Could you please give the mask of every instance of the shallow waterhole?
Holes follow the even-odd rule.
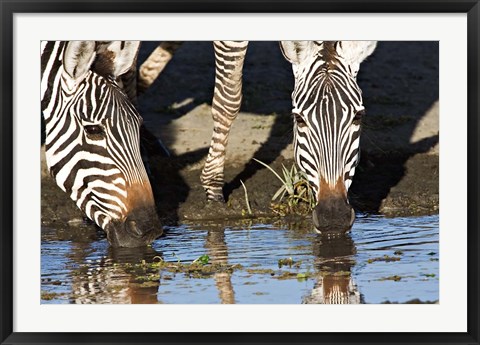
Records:
[[[280,221],[272,224],[255,223],[250,221],[232,225],[212,222],[189,224],[165,228],[165,235],[145,249],[111,249],[106,239],[91,225],[79,225],[54,229],[43,227],[41,249],[41,303],[158,303],[203,304],[233,303],[254,304],[347,303],[436,303],[439,299],[439,215],[416,217],[392,218],[358,215],[353,227],[348,235],[329,238],[314,233],[309,222],[291,225]]]

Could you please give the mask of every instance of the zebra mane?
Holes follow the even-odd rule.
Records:
[[[339,56],[336,50],[335,44],[336,46],[337,41],[324,41],[322,45],[322,49],[320,51],[320,55],[325,62],[326,66],[325,67],[327,72],[334,69],[338,67]]]
[[[93,71],[102,76],[108,79],[114,79],[114,65],[115,53],[107,50],[101,53],[102,54],[97,54],[96,58],[91,67]]]

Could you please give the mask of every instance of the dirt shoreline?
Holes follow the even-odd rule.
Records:
[[[253,160],[253,157],[265,162],[278,172],[283,165],[290,167],[292,163],[290,95],[293,83],[291,68],[283,58],[275,42],[251,42],[244,69],[244,98],[241,112],[233,127],[227,154],[225,195],[229,198],[225,205],[206,201],[204,192],[199,182],[200,171],[207,153],[212,127],[210,108],[214,74],[213,51],[210,42],[187,42],[180,49],[160,77],[146,93],[139,98],[139,109],[149,130],[165,144],[172,154],[170,159],[152,154],[149,162],[158,209],[165,224],[213,219],[243,219],[253,217],[276,217],[270,206],[272,197],[281,184],[272,173]],[[380,42],[375,53],[363,64],[358,78],[367,110],[361,141],[362,155],[350,192],[350,200],[356,211],[398,216],[423,215],[439,213],[439,161],[438,42]],[[56,186],[42,163],[42,223],[46,226],[59,222],[70,224],[82,219],[82,215],[71,200]],[[157,43],[149,41],[142,46],[139,58],[141,63]],[[244,190],[240,181],[245,183],[253,215],[248,215]]]

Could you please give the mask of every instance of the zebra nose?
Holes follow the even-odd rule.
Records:
[[[132,237],[137,238],[143,238],[151,233],[155,233],[159,236],[163,233],[161,225],[156,214],[154,214],[154,211],[148,212],[143,211],[141,212],[138,211],[131,214],[125,219],[124,224],[124,228],[127,233]]]
[[[137,221],[135,220],[130,220],[127,219],[126,223],[125,221],[125,228],[128,233],[135,237],[140,237],[144,234],[140,227],[137,225]]]
[[[313,222],[316,232],[324,234],[339,234],[347,232],[353,224],[355,217],[355,212],[345,199],[337,197],[336,198],[326,199],[323,200],[314,208],[312,216]]]
[[[163,234],[163,230],[158,219],[158,218],[143,220],[140,218],[128,217],[124,222],[112,222],[107,225],[105,229],[109,243],[114,247],[139,247],[148,245]]]

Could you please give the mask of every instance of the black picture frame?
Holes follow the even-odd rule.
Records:
[[[399,344],[479,344],[479,250],[480,246],[478,232],[479,226],[478,198],[479,194],[478,170],[479,144],[479,59],[480,5],[478,0],[435,0],[388,1],[382,0],[356,1],[330,0],[270,1],[266,0],[250,1],[237,0],[225,2],[213,0],[189,1],[170,0],[132,1],[65,1],[45,0],[33,1],[1,0],[1,78],[0,102],[2,111],[0,117],[0,218],[1,222],[0,241],[1,251],[0,280],[0,344],[65,344],[69,343],[82,344],[171,344],[222,343],[253,344],[282,343],[286,344],[317,343],[348,344],[394,343]],[[143,13],[148,12],[171,13],[175,12],[218,13],[232,12],[237,13],[282,13],[422,13],[466,13],[468,24],[468,164],[468,282],[467,332],[463,333],[257,333],[62,333],[23,333],[13,332],[13,215],[13,113],[13,16],[17,13],[81,13]]]

